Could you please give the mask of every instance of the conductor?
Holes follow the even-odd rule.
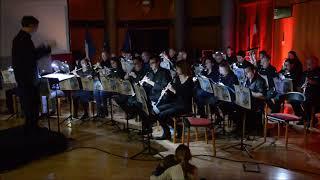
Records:
[[[48,46],[42,45],[36,48],[32,42],[31,35],[36,32],[38,28],[39,22],[35,17],[31,16],[24,16],[21,21],[22,28],[19,32],[15,37],[13,41],[12,48],[12,64],[18,88],[19,96],[21,100],[22,107],[25,118],[25,133],[30,134],[36,133],[38,129],[38,121],[40,101],[39,73],[38,72],[37,62],[41,57],[49,55],[51,52],[51,48]]]

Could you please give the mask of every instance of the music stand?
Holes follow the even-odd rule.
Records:
[[[226,149],[233,148],[242,151],[246,152],[249,157],[252,158],[252,156],[247,148],[247,146],[252,146],[244,143],[245,130],[246,116],[247,110],[251,110],[251,94],[250,89],[240,85],[234,85],[235,89],[235,98],[236,96],[235,104],[239,106],[243,111],[243,117],[241,118],[242,122],[242,128],[241,139],[239,143],[234,145],[229,146],[225,148],[222,149],[224,150],[228,150]]]
[[[130,159],[133,159],[138,156],[143,155],[150,155],[155,156],[153,155],[159,154],[160,157],[163,157],[159,152],[158,150],[152,147],[151,148],[151,143],[150,139],[151,139],[150,133],[147,133],[146,141],[143,134],[142,135],[142,141],[143,149],[139,152],[131,157]],[[138,103],[139,101],[142,105],[142,110],[147,116],[151,116],[150,115],[147,103],[147,96],[145,91],[143,87],[142,87],[135,83],[134,88],[135,93]]]
[[[113,94],[118,93],[119,93],[119,83],[120,83],[119,79],[114,78],[102,77],[100,78],[102,86],[102,91],[105,91]],[[103,127],[101,126],[107,125],[111,122],[110,126],[115,126],[118,130],[122,130],[121,129],[116,121],[114,120],[113,113],[112,96],[113,96],[112,94],[109,98],[110,110],[110,121],[106,121],[99,125],[98,127]]]
[[[79,84],[77,80],[75,79],[75,75],[62,74],[58,73],[54,73],[50,74],[42,76],[43,78],[52,79],[58,80],[59,84],[59,88],[58,86],[57,89],[64,90],[79,90]],[[56,97],[55,95],[56,102],[57,116],[58,128],[58,132],[60,132],[60,124],[62,123],[66,121],[68,119],[71,119],[72,121],[72,113],[70,113],[70,116],[66,119],[64,120],[60,123],[60,114],[58,105],[58,101],[57,90],[56,92]],[[70,112],[72,107],[70,102]],[[73,78],[73,82],[72,80]]]
[[[10,87],[10,85],[14,87],[16,87],[17,84],[15,78],[14,73],[13,71],[5,70],[3,71],[1,71],[1,72],[3,79],[3,84],[9,85]],[[14,113],[10,115],[6,120],[7,121],[14,117],[18,117],[18,111],[14,112],[12,112]],[[15,101],[16,100],[12,101],[15,102]],[[11,98],[13,98],[12,96]]]

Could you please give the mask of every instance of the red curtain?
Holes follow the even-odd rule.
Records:
[[[284,60],[287,56],[287,52],[291,50],[296,51],[303,64],[307,57],[311,56],[315,56],[320,58],[320,32],[319,34],[320,28],[320,1],[315,0],[313,1],[306,1],[308,2],[293,5],[292,17],[279,20],[275,20],[274,35],[273,61],[274,64],[276,64],[276,67],[280,68]]]
[[[257,0],[257,1],[246,3],[241,3],[238,8],[238,16],[237,33],[237,37],[236,50],[247,50],[253,48],[257,48],[260,50],[264,50],[271,54],[272,48],[272,34],[273,12],[273,0]]]

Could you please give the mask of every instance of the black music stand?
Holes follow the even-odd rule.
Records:
[[[223,150],[226,150],[232,148],[242,151],[246,152],[247,155],[251,158],[253,158],[253,156],[252,156],[247,148],[247,146],[251,146],[251,145],[244,143],[245,133],[245,127],[247,111],[251,109],[251,94],[250,89],[239,85],[234,85],[235,87],[235,91],[236,99],[235,104],[238,105],[241,110],[243,110],[243,115],[241,119],[242,123],[242,127],[241,131],[242,131],[241,135],[241,139],[239,143],[223,148]]]
[[[98,126],[98,127],[102,127],[105,125],[110,125],[117,128],[119,132],[121,129],[118,124],[119,123],[115,121],[113,115],[113,107],[112,98],[114,97],[115,93],[119,93],[119,84],[118,79],[111,78],[101,77],[102,89],[103,87],[102,91],[104,91],[112,93],[109,98],[110,110],[110,119],[106,121],[99,125]]]
[[[71,83],[67,84],[70,86],[68,87],[62,87],[66,89],[63,89],[60,87],[62,82],[67,82],[65,81],[70,80],[76,76],[74,75],[63,74],[57,73],[53,73],[51,74],[50,74],[42,76],[44,78],[50,79],[54,79],[54,80],[58,81],[59,85],[57,88],[58,89],[64,90],[67,89],[74,90],[78,90],[79,88],[79,84],[72,84],[71,81],[67,81]],[[60,114],[58,104],[58,99],[57,92],[56,90],[56,94],[55,98],[56,102],[57,116],[58,132],[60,132],[60,124],[67,120],[65,120],[62,122],[60,122]],[[72,118],[72,113],[71,115],[71,120]],[[70,106],[71,108],[71,105]]]
[[[158,154],[160,157],[164,157],[159,153],[159,151],[151,146],[151,136],[152,132],[150,133],[148,132],[146,137],[145,137],[142,132],[142,141],[143,149],[139,152],[131,157],[130,159],[134,159],[139,156],[142,155],[151,155],[153,156]],[[134,84],[134,88],[137,100],[139,102],[142,104],[142,111],[147,115],[150,117],[149,109],[147,103],[147,97],[144,88],[136,84],[135,86]],[[142,130],[143,132],[143,129]]]

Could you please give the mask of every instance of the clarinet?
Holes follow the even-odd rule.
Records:
[[[164,96],[165,94],[169,89],[170,88],[168,88],[170,84],[177,82],[176,81],[177,76],[175,76],[167,85],[161,92],[161,94],[157,101],[154,105],[157,106],[160,102]]]

